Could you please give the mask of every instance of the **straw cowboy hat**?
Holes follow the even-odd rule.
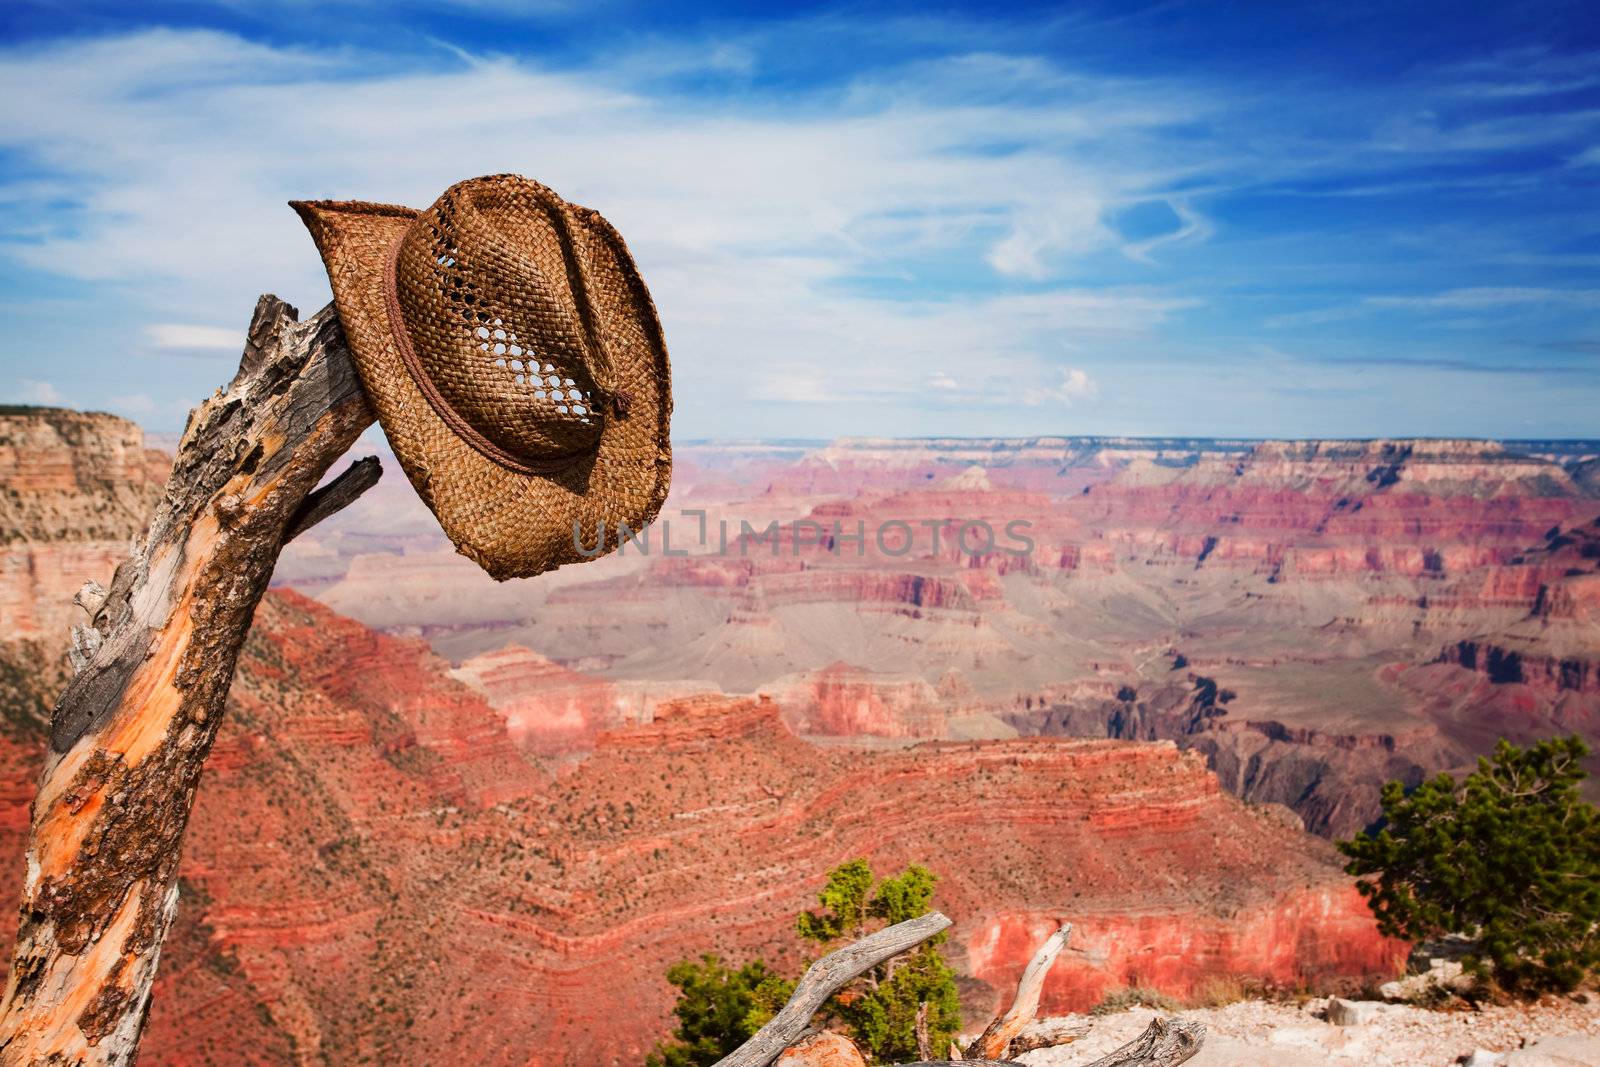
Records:
[[[497,579],[532,575],[615,548],[619,522],[636,531],[656,515],[668,491],[671,463],[669,424],[671,401],[668,357],[653,302],[620,235],[597,212],[566,202],[544,185],[519,176],[499,175],[458,182],[425,211],[376,203],[333,201],[292,202],[318,245],[330,278],[337,310],[362,381],[402,467],[455,546]]]

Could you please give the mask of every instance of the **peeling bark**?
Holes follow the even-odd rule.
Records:
[[[285,540],[349,502],[376,479],[376,461],[364,461],[319,494],[312,493],[323,474],[373,420],[331,305],[301,324],[293,307],[264,295],[255,308],[238,374],[191,414],[162,500],[142,542],[116,572],[109,591],[85,587],[77,601],[92,614],[92,626],[73,638],[77,673],[54,708],[46,760],[33,806],[18,940],[0,1012],[0,1064],[130,1064],[136,1054],[161,947],[177,908],[177,860],[201,770],[214,740],[240,648]]]

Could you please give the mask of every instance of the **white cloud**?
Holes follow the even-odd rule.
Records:
[[[742,107],[738,98],[676,97],[632,88],[625,74],[695,61],[676,44],[662,57],[627,55],[601,69],[556,72],[500,56],[464,57],[441,69],[364,54],[254,45],[222,34],[162,32],[0,51],[0,95],[15,102],[0,115],[0,144],[53,174],[50,181],[6,189],[12,219],[57,218],[6,250],[27,266],[129,291],[151,315],[142,332],[152,348],[200,353],[235,351],[256,293],[275,290],[303,307],[327,298],[314,246],[284,202],[293,197],[349,197],[423,205],[460,177],[509,170],[535,175],[574,200],[599,208],[626,234],[665,319],[679,387],[679,424],[691,433],[721,432],[721,414],[744,397],[817,404],[926,397],[927,365],[984,357],[981,375],[956,373],[980,394],[1038,374],[1066,330],[1139,335],[1193,301],[1146,289],[1048,288],[1074,260],[1117,249],[1120,239],[1101,219],[1193,170],[1168,160],[1156,134],[1167,125],[1193,122],[1215,103],[1148,84],[1070,76],[1046,62],[970,56],[927,70],[880,71],[850,87],[847,99],[799,100],[781,110]],[[854,279],[909,271],[925,263],[945,263],[977,282],[1018,278],[1048,284],[1033,291],[906,302],[856,295]],[[721,71],[752,69],[754,45],[735,41],[701,49],[700,64]],[[1008,95],[1004,85],[1053,83],[1070,84],[1070,99]],[[81,204],[65,221],[41,208],[45,202]],[[238,329],[203,325],[221,316],[239,319]]]
[[[1270,329],[1289,328],[1323,324],[1351,319],[1363,315],[1363,309],[1358,305],[1320,308],[1274,315],[1262,319],[1262,327]]]
[[[1168,245],[1194,241],[1202,241],[1210,237],[1214,228],[1188,201],[1180,199],[1172,199],[1165,201],[1179,221],[1179,226],[1172,231],[1143,241],[1127,245],[1122,249],[1125,255],[1138,262],[1149,263],[1153,258],[1151,253],[1158,248]]]
[[[152,414],[158,409],[154,400],[148,395],[144,393],[134,393],[114,397],[107,402],[107,406],[114,412],[132,417],[145,416]]]
[[[64,405],[64,396],[48,381],[23,378],[19,384],[19,398],[21,403],[51,406]]]
[[[1424,313],[1435,312],[1481,311],[1535,307],[1552,307],[1582,309],[1600,307],[1600,290],[1568,288],[1496,286],[1458,288],[1431,294],[1399,296],[1368,296],[1355,303],[1268,316],[1262,320],[1262,327],[1270,329],[1296,328],[1353,319],[1377,309],[1391,309]],[[1481,328],[1486,324],[1476,319],[1459,319],[1458,324],[1464,327]]]
[[[1600,52],[1561,54],[1536,46],[1524,46],[1505,50],[1443,68],[1441,73],[1462,79],[1446,87],[1449,93],[1462,97],[1505,98],[1531,97],[1574,93],[1600,84]]]
[[[992,246],[985,258],[989,265],[1003,275],[1035,280],[1050,278],[1056,271],[1054,261],[1057,257],[1084,253],[1112,243],[1114,238],[1102,218],[1112,203],[1109,197],[1081,189],[1074,195],[1064,195],[1056,201],[1018,214],[1017,220],[1008,234]]]
[[[1346,188],[1356,176],[1378,183],[1467,152],[1593,133],[1594,116],[1575,112],[1551,121],[1460,122],[1426,90],[1398,100],[1346,89],[1266,99],[1163,78],[1113,78],[995,49],[1028,45],[963,23],[938,46],[976,51],[912,64],[861,68],[852,82],[776,90],[745,84],[807,28],[803,21],[706,40],[693,30],[560,68],[502,55],[264,46],[219,33],[154,31],[111,38],[32,42],[0,51],[0,149],[23,177],[0,188],[0,256],[75,283],[59,317],[93,317],[103,343],[85,346],[83,375],[99,374],[105,393],[183,397],[201,374],[227,375],[257,293],[274,290],[307,310],[328,298],[313,245],[283,201],[300,197],[350,197],[423,205],[460,177],[513,169],[601,210],[625,233],[662,312],[674,363],[678,435],[849,432],[869,416],[900,433],[1010,426],[1018,404],[1085,403],[1122,354],[1232,355],[1234,339],[1166,329],[1211,293],[1222,293],[1213,324],[1253,269],[1249,244],[1230,261],[1202,261],[1222,192]],[[1227,402],[1203,407],[1221,417],[1246,402],[1206,365],[1152,379],[1143,397],[1117,387],[1118,418],[1142,403],[1166,405],[1162,418],[1191,419],[1195,388]],[[1168,202],[1180,225],[1155,239],[1128,241],[1109,223],[1131,204]],[[25,374],[32,337],[0,339],[4,369]],[[197,358],[127,360],[125,339]],[[1506,290],[1462,290],[1409,300],[1434,308]],[[1096,361],[1076,382],[1059,361],[1080,350]],[[933,17],[893,24],[926,35],[950,28]],[[1345,311],[1283,315],[1276,325],[1308,325]],[[1459,72],[1455,82],[1507,80],[1498,69]],[[778,404],[799,407],[804,426],[770,417]],[[814,49],[840,20],[826,21],[806,42]],[[114,322],[107,293],[133,309]],[[883,35],[886,24],[856,21],[856,31]],[[823,417],[850,407],[853,425]],[[740,90],[708,94],[717,78]],[[1323,293],[1286,307],[1338,300]],[[893,297],[863,281],[895,284]],[[1375,309],[1351,298],[1352,315]]]
[[[849,398],[829,389],[826,381],[820,376],[808,376],[797,373],[781,373],[766,378],[754,384],[752,395],[757,398],[782,403],[815,404],[835,403]]]
[[[83,277],[229,279],[301,262],[306,243],[281,200],[290,196],[349,196],[422,204],[460,176],[509,168],[531,173],[619,218],[630,238],[648,246],[731,251],[765,248],[824,253],[835,274],[915,248],[949,247],[983,228],[995,232],[987,257],[1003,273],[1046,278],[1052,260],[1107,246],[1114,238],[1099,221],[1106,211],[1170,175],[1147,138],[1154,127],[1194,118],[1194,104],[1160,107],[1146,90],[1123,87],[1139,105],[1093,96],[1075,105],[981,103],[983,69],[955,66],[939,89],[959,102],[926,99],[918,85],[892,79],[858,87],[851,112],[798,106],[781,113],[741,113],[735,105],[640,95],[585,73],[552,73],[504,58],[479,58],[447,70],[370,69],[347,56],[339,78],[332,57],[247,44],[222,34],[164,32],[18,51],[0,58],[0,93],[22,104],[0,119],[0,138],[60,167],[88,204],[82,234],[56,233],[23,253],[31,263]],[[1114,163],[1074,164],[1065,147],[1115,144]],[[1001,139],[1031,143],[1031,151],[990,154],[984,147]],[[724,67],[741,50],[719,45],[701,62]]]
[[[1560,305],[1576,307],[1600,307],[1600,289],[1575,289],[1532,287],[1467,287],[1421,296],[1377,296],[1365,298],[1364,304],[1377,307],[1432,309],[1473,309],[1528,305]]]
[[[219,350],[235,350],[243,347],[243,330],[192,324],[166,323],[149,325],[145,329],[146,337],[154,347],[165,349]]]
[[[1099,397],[1099,386],[1083,368],[1062,368],[1059,383],[1052,387],[1036,387],[1025,391],[1023,399],[1026,404],[1036,406],[1053,402],[1070,406],[1077,400],[1091,400]]]

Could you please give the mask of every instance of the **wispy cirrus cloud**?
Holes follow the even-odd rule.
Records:
[[[1454,310],[1543,305],[1582,308],[1600,307],[1600,289],[1574,289],[1539,287],[1499,287],[1486,286],[1463,288],[1425,295],[1385,296],[1368,296],[1362,303],[1370,307]]]
[[[1533,45],[1507,49],[1469,61],[1443,65],[1438,72],[1448,93],[1469,98],[1514,99],[1574,94],[1600,85],[1600,52],[1557,53],[1545,46]]]
[[[1067,263],[1127,247],[1144,257],[1161,241],[1126,242],[1103,220],[1123,203],[1157,194],[1174,174],[1158,141],[1163,127],[1198,120],[1210,105],[1138,84],[1065,77],[1051,65],[972,55],[913,70],[872,71],[838,92],[804,95],[782,113],[630,88],[612,72],[557,72],[505,55],[460,55],[395,66],[374,57],[266,47],[219,34],[153,31],[111,41],[74,42],[0,55],[0,91],[25,104],[0,118],[0,139],[54,175],[49,183],[11,186],[10,194],[54,224],[11,233],[14,262],[87,284],[114,283],[160,317],[139,329],[152,352],[228,354],[238,346],[229,328],[193,324],[248,305],[258,288],[325,293],[316,256],[284,200],[325,196],[424,204],[460,176],[511,170],[537,175],[571,198],[600,207],[628,236],[662,307],[680,379],[692,385],[678,406],[694,434],[712,434],[737,397],[834,409],[859,402],[915,404],[930,355],[982,362],[982,375],[962,368],[974,396],[1017,400],[1025,381],[1049,374],[1050,335],[1075,330],[1115,343],[1200,303],[1199,298],[1124,287],[1050,286]],[[977,290],[904,300],[865,295],[860,285],[936,262],[979,275]],[[1061,79],[1071,99],[1011,99]],[[1007,293],[1006,277],[1046,285]],[[1106,158],[1090,166],[1073,156],[1088,149]],[[1203,228],[1189,212],[1185,237]]]
[[[523,171],[606,213],[627,236],[662,310],[674,358],[680,431],[694,437],[882,432],[1044,432],[1075,401],[1073,427],[1104,432],[1315,432],[1328,407],[1313,378],[1342,358],[1366,358],[1362,389],[1416,403],[1419,423],[1385,432],[1439,432],[1470,427],[1461,405],[1437,410],[1406,360],[1440,359],[1425,334],[1451,317],[1464,346],[1439,373],[1491,363],[1528,375],[1529,411],[1571,421],[1580,407],[1570,382],[1550,387],[1470,318],[1517,317],[1558,337],[1581,336],[1597,281],[1586,239],[1600,234],[1600,217],[1581,195],[1600,134],[1600,104],[1585,97],[1593,57],[1510,51],[1467,64],[1420,65],[1390,84],[1223,74],[1197,64],[1144,62],[1132,37],[1121,56],[1073,51],[1133,30],[1087,17],[1008,22],[950,13],[895,18],[847,13],[711,25],[665,19],[647,33],[601,35],[604,47],[554,54],[535,37],[456,38],[438,26],[327,45],[177,26],[0,46],[0,241],[0,271],[12,296],[0,310],[0,389],[28,390],[26,375],[72,320],[94,403],[165,418],[227,376],[254,294],[272,288],[306,306],[327,298],[318,260],[285,199],[349,197],[423,205],[461,176]],[[306,13],[321,26],[383,21],[379,11],[351,3]],[[1257,388],[1251,375],[1294,379],[1305,406]],[[1266,329],[1292,354],[1264,358],[1251,342]],[[1375,408],[1354,399],[1342,411],[1356,434]],[[522,17],[488,3],[471,15],[511,25]]]

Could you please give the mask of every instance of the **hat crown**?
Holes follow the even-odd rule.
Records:
[[[536,464],[574,457],[597,447],[603,424],[604,343],[586,281],[588,252],[575,237],[569,206],[540,184],[512,175],[467,180],[451,187],[407,228],[393,265],[395,298],[420,369],[442,398],[471,429],[514,459]]]

